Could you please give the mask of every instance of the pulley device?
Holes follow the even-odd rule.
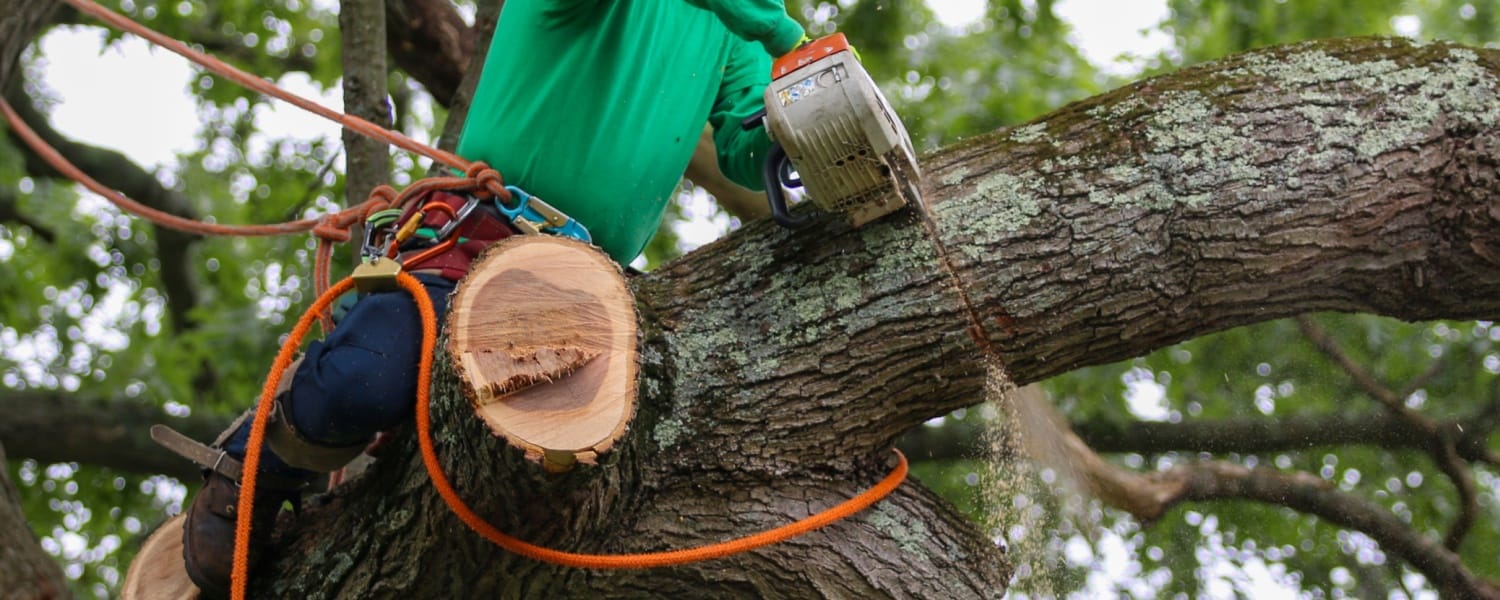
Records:
[[[843,214],[854,228],[920,200],[920,173],[908,132],[865,69],[843,34],[836,33],[805,44],[774,62],[771,85],[765,90],[765,110],[743,121],[746,129],[765,125],[773,142],[763,173],[773,218],[785,227],[798,227],[808,219],[791,216],[786,200],[787,188],[805,187],[810,202],[825,211]]]

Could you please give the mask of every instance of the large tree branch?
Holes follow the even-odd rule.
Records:
[[[987,361],[970,332],[976,323],[1022,384],[1087,365],[1117,361],[1207,332],[1314,310],[1365,311],[1411,319],[1500,316],[1500,185],[1491,149],[1500,145],[1495,52],[1382,40],[1343,40],[1262,51],[1152,80],[1070,107],[1027,127],[982,137],[928,158],[925,192],[939,239],[931,239],[911,215],[889,218],[853,232],[832,217],[793,233],[761,220],[633,282],[641,315],[641,395],[635,420],[602,466],[551,479],[495,441],[473,419],[445,365],[441,365],[434,420],[444,465],[475,509],[503,530],[554,547],[586,551],[678,547],[704,541],[664,508],[702,519],[709,531],[749,532],[853,494],[885,469],[883,448],[908,428],[981,399]],[[257,590],[302,595],[445,593],[458,572],[485,569],[464,591],[550,594],[582,589],[618,594],[662,584],[659,573],[575,572],[500,553],[464,530],[427,488],[409,438],[402,438],[373,470],[306,516]],[[858,595],[947,597],[999,593],[1009,576],[986,536],[914,488],[807,540],[673,571],[703,581],[747,576],[756,565],[776,565],[786,577],[742,582],[718,596],[853,590]],[[882,578],[893,555],[909,576],[899,589]],[[835,580],[826,564],[873,565]],[[1391,537],[1392,553],[1403,557],[1409,540]],[[398,562],[401,574],[376,577],[382,566]],[[1450,563],[1419,563],[1437,576]]]
[[[199,468],[154,444],[147,433],[152,424],[164,423],[197,439],[212,439],[224,426],[228,418],[218,415],[171,416],[158,407],[122,399],[80,397],[56,391],[7,391],[0,399],[0,442],[16,456],[29,458],[44,464],[74,462],[141,474],[164,474],[190,482],[197,477]]]
[[[479,27],[471,27],[465,23],[453,3],[443,0],[384,0],[387,44],[395,65],[420,82],[440,105],[451,106],[455,96],[460,88],[471,59],[483,60],[475,51],[482,51]]]
[[[1491,144],[1500,145],[1500,112],[1439,99],[1495,89],[1494,53],[1440,45],[1417,47],[1398,41],[1343,41],[1268,50],[1148,81],[1069,107],[1030,125],[942,151],[926,161],[926,197],[977,317],[1019,384],[1037,381],[1087,365],[1118,361],[1211,331],[1317,310],[1362,311],[1408,319],[1500,316],[1500,217]],[[767,454],[837,455],[829,443],[876,445],[913,425],[981,399],[984,380],[966,309],[920,226],[898,216],[853,232],[830,218],[795,233],[759,221],[656,272],[637,287],[660,330],[661,367],[673,373],[661,395],[671,399],[673,420],[692,424],[680,443],[689,448],[703,436],[769,435]],[[1395,110],[1360,112],[1415,103],[1437,110],[1400,121]],[[1372,140],[1344,121],[1390,120]],[[1328,105],[1356,107],[1327,117]]]

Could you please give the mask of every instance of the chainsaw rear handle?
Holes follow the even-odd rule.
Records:
[[[792,165],[782,146],[772,141],[767,158],[763,165],[763,176],[765,191],[774,221],[781,225],[790,229],[797,229],[808,223],[811,219],[807,217],[798,218],[792,215],[786,201],[784,185],[801,187],[801,180],[790,176]],[[764,108],[743,119],[741,125],[744,130],[748,131],[763,126],[767,112]]]
[[[789,170],[790,162],[781,144],[773,143],[770,147],[768,156],[763,166],[763,176],[765,183],[765,190],[774,221],[786,228],[797,229],[807,224],[811,220],[806,217],[794,217],[791,213],[787,204],[783,184],[783,175]]]
[[[763,108],[744,118],[741,123],[742,130],[748,131],[763,126],[767,113],[767,109]]]

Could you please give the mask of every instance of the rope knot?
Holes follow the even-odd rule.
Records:
[[[388,208],[392,207],[399,196],[399,193],[391,185],[381,184],[372,188],[367,200],[364,204],[368,205],[365,216],[371,213]]]
[[[481,187],[498,199],[507,204],[512,200],[511,192],[505,187],[504,180],[500,173],[480,160],[471,164],[466,173],[467,177],[479,183]]]
[[[351,237],[350,226],[340,222],[346,220],[340,217],[341,213],[334,213],[321,218],[316,225],[312,228],[311,233],[321,239],[330,241],[334,243],[343,243],[349,241]]]

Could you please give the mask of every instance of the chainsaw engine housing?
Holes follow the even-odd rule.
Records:
[[[775,62],[772,82],[765,92],[766,122],[773,140],[783,147],[807,191],[808,198],[822,210],[843,214],[856,227],[901,208],[904,204],[919,202],[917,182],[920,175],[908,133],[874,82],[858,60],[842,34],[835,34],[816,40]]]

